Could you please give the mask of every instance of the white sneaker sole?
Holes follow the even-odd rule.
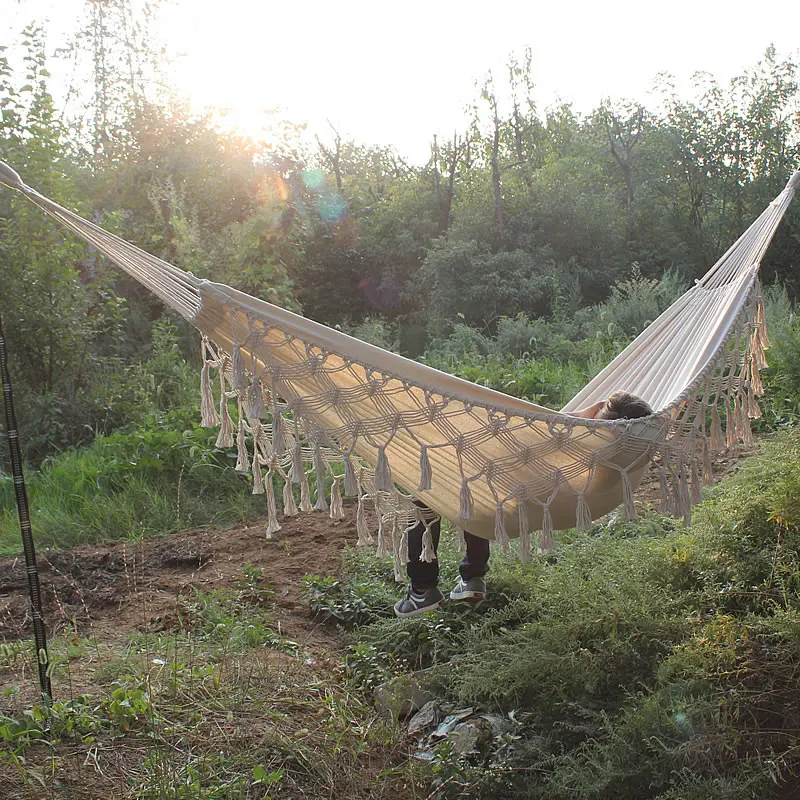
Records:
[[[408,618],[440,610],[440,609],[446,605],[448,599],[444,598],[436,604],[426,607],[419,608],[409,612],[399,612],[395,607],[394,612],[398,618]]]
[[[458,601],[458,600],[476,602],[484,601],[486,594],[479,592],[471,592],[457,593],[451,590],[450,595],[450,599]]]

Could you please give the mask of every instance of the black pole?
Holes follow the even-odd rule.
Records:
[[[8,367],[8,358],[2,326],[2,320],[0,316],[0,376],[2,380],[5,411],[5,422],[12,468],[12,473],[19,516],[29,589],[40,687],[45,705],[49,708],[52,700],[51,682],[48,667],[49,660],[48,656],[46,632],[42,610],[42,598],[30,518],[17,425],[14,409],[12,388]]]

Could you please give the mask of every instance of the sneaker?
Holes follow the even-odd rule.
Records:
[[[427,612],[437,610],[445,604],[446,600],[438,588],[432,588],[420,593],[416,592],[411,585],[409,586],[405,598],[397,602],[394,607],[395,614],[399,617],[410,617],[426,613]]]
[[[463,600],[477,602],[484,600],[486,595],[486,586],[485,581],[481,576],[469,579],[460,579],[454,588],[450,593],[451,600]]]

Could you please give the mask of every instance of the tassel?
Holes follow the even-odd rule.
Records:
[[[735,408],[728,397],[726,404],[726,445],[728,449],[734,448],[737,442],[736,435]]]
[[[459,519],[466,521],[472,518],[474,513],[473,500],[468,481],[464,477],[460,493]]]
[[[344,519],[345,517],[339,480],[338,478],[334,478],[332,485],[331,492],[330,518],[337,521]]]
[[[432,471],[428,455],[428,450],[427,446],[423,445],[420,450],[420,479],[418,489],[420,491],[426,491],[431,489]]]
[[[403,564],[407,564],[408,560],[408,529],[406,526],[402,532],[400,537],[399,552],[399,561]]]
[[[313,510],[318,511],[328,511],[328,505],[325,494],[325,468],[321,444],[317,442],[315,448],[314,462],[316,483],[316,502],[314,503]]]
[[[626,520],[630,521],[636,519],[637,513],[634,503],[633,492],[629,477],[627,470],[621,470],[623,507],[624,511],[623,515]]]
[[[685,467],[681,467],[678,472],[677,491],[678,489],[677,504],[677,512],[683,519],[684,525],[688,526],[691,522],[691,506],[688,479]]]
[[[264,489],[260,458],[259,453],[255,451],[252,463],[253,489],[252,494],[257,495],[264,494]]]
[[[431,523],[425,523],[425,530],[423,536],[423,545],[420,557],[420,561],[430,563],[437,560],[437,555],[434,547],[431,529]]]
[[[242,359],[240,346],[236,343],[233,349],[231,383],[232,388],[240,393],[244,391],[246,386],[246,382],[243,357]]]
[[[670,489],[667,471],[662,462],[659,466],[660,511],[665,514],[669,514],[673,512],[672,494]]]
[[[235,467],[235,471],[242,472],[247,472],[249,464],[249,455],[247,447],[245,422],[241,412],[241,405],[240,408],[240,416],[238,424],[238,431],[236,439],[237,449],[237,461]]]
[[[756,395],[751,385],[748,389],[748,417],[751,419],[760,419],[762,415],[761,409],[757,400]]]
[[[291,478],[294,483],[301,483],[303,476],[305,473],[302,456],[302,445],[298,438],[295,442],[294,450],[292,456],[292,461]]]
[[[755,395],[761,396],[765,393],[759,370],[755,366],[751,361],[750,368],[750,384]]]
[[[357,546],[367,546],[375,543],[371,535],[366,521],[366,517],[363,502],[363,498],[359,497],[356,522],[356,527],[358,535]]]
[[[716,402],[712,407],[711,440],[711,447],[714,452],[718,452],[724,448],[724,442],[722,434],[721,420]]]
[[[508,552],[509,548],[509,539],[505,527],[503,508],[503,503],[501,502],[497,504],[496,510],[494,535],[495,534],[495,542],[500,546],[503,552]]]
[[[458,548],[458,552],[462,554],[466,552],[466,546],[465,533],[463,528],[457,526]]]
[[[214,403],[210,377],[210,362],[204,359],[201,375],[201,427],[215,427],[219,424],[219,420]]]
[[[539,539],[539,549],[542,553],[552,551],[555,545],[553,533],[553,526],[552,517],[550,511],[550,504],[548,503],[543,506],[542,527]]]
[[[233,423],[228,406],[227,397],[223,387],[220,400],[220,415],[221,421],[220,430],[215,445],[218,448],[227,448],[232,446],[234,442],[233,429]]]
[[[707,437],[702,440],[703,454],[703,481],[706,485],[710,485],[713,480],[713,472],[710,449],[710,444]]]
[[[520,499],[518,503],[519,533],[521,538],[524,532],[529,534],[530,530],[527,509],[527,504],[525,499]]]
[[[527,563],[531,561],[531,541],[530,532],[526,530],[524,533],[520,533],[519,554],[520,562]]]
[[[576,528],[580,531],[586,531],[591,527],[592,523],[591,515],[583,491],[578,492],[576,508]]]
[[[392,546],[393,568],[396,581],[401,581],[406,562],[401,559],[401,538],[399,532],[399,527],[396,515],[392,521],[392,527],[391,534]]]
[[[378,448],[376,465],[374,479],[374,486],[376,491],[392,492],[394,489],[391,472],[385,450],[385,444]]]
[[[248,387],[245,405],[246,416],[250,421],[259,420],[265,415],[265,408],[262,389],[259,381],[255,377]]]
[[[752,447],[756,444],[750,424],[749,417],[745,414],[743,408],[742,419],[742,431],[741,436],[743,444],[748,447]]]
[[[265,486],[267,498],[268,519],[267,532],[267,538],[269,539],[281,529],[277,516],[277,509],[273,481],[273,470],[269,469],[265,481]]]
[[[272,398],[273,396],[272,413],[272,437],[273,451],[278,456],[282,456],[286,449],[285,438],[283,428],[283,419],[281,415],[277,397],[273,389]]]
[[[345,471],[344,482],[344,487],[345,495],[350,496],[359,496],[359,485],[349,453],[344,456],[344,467]]]
[[[386,546],[383,525],[383,518],[379,522],[377,537],[376,557],[381,558],[385,558],[388,554],[388,550]]]
[[[307,473],[301,468],[300,475],[300,510],[303,512],[311,512],[313,508],[310,498],[310,490]]]
[[[702,482],[700,472],[696,458],[693,457],[691,467],[691,496],[690,494],[692,504],[697,504],[702,502]]]
[[[298,514],[298,510],[294,495],[294,492],[291,480],[287,476],[284,478],[283,495],[283,512],[285,516],[295,516]]]

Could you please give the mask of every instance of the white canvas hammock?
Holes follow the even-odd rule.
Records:
[[[283,482],[283,515],[299,511],[292,486],[299,485],[300,510],[328,511],[334,519],[342,518],[342,494],[359,497],[359,542],[372,542],[363,511],[365,502],[374,504],[379,517],[378,551],[394,554],[397,574],[406,558],[406,527],[425,515],[410,501],[412,495],[468,531],[508,547],[509,539],[519,537],[521,558],[529,557],[532,531],[539,531],[538,548],[551,548],[553,529],[587,526],[622,503],[626,517],[634,517],[633,491],[652,462],[659,471],[663,509],[688,520],[692,503],[699,501],[702,482],[710,480],[711,454],[738,442],[751,443],[750,418],[761,416],[756,397],[763,392],[759,375],[768,343],[758,276],[759,263],[800,182],[800,172],[708,273],[654,322],[559,412],[467,382],[358,340],[229,287],[198,278],[144,252],[56,204],[25,185],[13,170],[0,164],[0,181],[20,192],[147,287],[201,332],[203,363],[201,382],[203,425],[220,427],[218,446],[238,446],[237,470],[252,471],[255,493],[267,493],[268,535],[280,529],[275,490]],[[629,391],[646,399],[657,413],[643,419],[608,421],[580,419],[568,414],[619,390]],[[212,390],[212,370],[218,371],[219,391],[215,401]],[[433,558],[429,535],[422,558]],[[229,403],[239,408],[234,423]]]

